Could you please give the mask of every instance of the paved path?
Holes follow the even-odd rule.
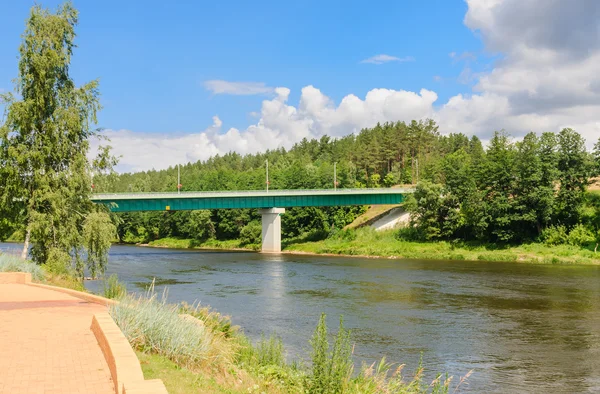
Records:
[[[68,394],[72,393],[103,394],[115,393],[108,366],[90,328],[93,313],[106,311],[106,307],[88,302],[59,292],[18,284],[0,284],[0,393],[35,393],[46,394],[55,393]]]

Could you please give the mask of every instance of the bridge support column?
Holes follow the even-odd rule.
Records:
[[[285,208],[270,208],[266,209],[258,209],[262,217],[262,252],[277,253],[281,252],[281,220],[280,215],[285,212]]]

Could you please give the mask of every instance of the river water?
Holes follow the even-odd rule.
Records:
[[[600,266],[552,266],[491,262],[398,260],[288,255],[265,255],[256,253],[154,249],[129,246],[116,246],[111,249],[107,274],[117,273],[130,290],[141,292],[156,277],[158,292],[167,286],[170,301],[200,302],[228,315],[254,340],[265,334],[276,333],[284,340],[289,357],[304,356],[309,352],[308,341],[322,312],[327,314],[330,328],[336,329],[340,314],[344,316],[345,325],[352,330],[357,362],[373,362],[385,356],[388,361],[407,363],[407,372],[414,370],[422,353],[426,370],[448,372],[457,378],[473,370],[468,386],[462,386],[464,392],[523,393],[563,393],[600,392]],[[90,280],[86,285],[94,291],[101,285]]]

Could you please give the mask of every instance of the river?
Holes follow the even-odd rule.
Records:
[[[117,245],[111,249],[107,274],[117,273],[130,290],[141,292],[156,277],[157,292],[168,286],[169,301],[199,302],[229,316],[254,340],[265,334],[276,333],[284,340],[289,357],[309,354],[308,341],[322,312],[327,314],[330,328],[336,330],[340,314],[344,316],[345,325],[352,330],[357,361],[373,362],[385,356],[388,361],[407,363],[407,372],[414,370],[422,353],[426,370],[448,372],[457,379],[472,369],[473,374],[463,392],[523,393],[561,393],[600,392],[600,266],[553,266],[490,262],[397,260],[290,255],[268,255],[240,252],[169,250]],[[86,284],[92,291],[101,284],[91,281]]]

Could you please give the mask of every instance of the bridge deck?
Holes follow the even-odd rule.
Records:
[[[181,210],[216,209],[289,207],[318,206],[369,205],[403,203],[405,194],[413,192],[408,188],[382,188],[376,189],[283,190],[257,191],[213,192],[152,193],[129,193],[95,194],[90,198],[93,202],[107,204],[111,210],[117,212],[140,211]]]

